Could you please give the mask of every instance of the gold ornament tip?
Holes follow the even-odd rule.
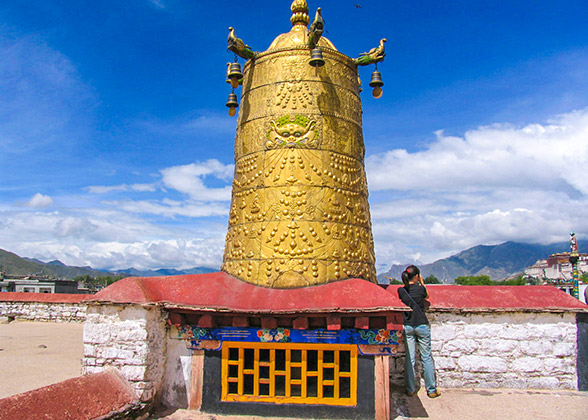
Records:
[[[310,18],[308,14],[309,10],[306,0],[294,0],[291,6],[292,15],[290,19],[292,25],[306,25],[310,22]]]
[[[308,5],[306,0],[294,0],[291,5],[291,11],[294,13],[299,12],[308,13]]]
[[[383,94],[383,91],[381,87],[377,87],[373,89],[372,93],[373,97],[377,99],[377,98],[381,98]]]

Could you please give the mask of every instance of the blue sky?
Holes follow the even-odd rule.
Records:
[[[290,1],[202,2],[183,0],[76,1],[40,0],[4,0],[0,10],[0,247],[23,256],[106,269],[220,266],[227,226],[236,118],[229,118],[224,104],[230,90],[225,81],[226,62],[233,58],[225,48],[229,25],[256,51],[264,51],[278,34],[290,31]],[[588,5],[585,1],[417,1],[310,1],[311,16],[319,5],[326,23],[326,35],[342,53],[355,57],[387,38],[387,59],[379,65],[385,84],[383,98],[373,100],[368,89],[363,92],[364,130],[369,189],[378,268],[411,261],[430,262],[478,244],[494,244],[509,240],[546,243],[567,240],[569,229],[575,229],[580,239],[588,235]],[[372,69],[363,67],[359,73],[366,84]]]

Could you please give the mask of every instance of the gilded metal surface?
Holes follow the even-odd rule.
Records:
[[[229,222],[222,270],[249,283],[276,288],[302,287],[350,278],[362,278],[376,282],[375,262],[364,161],[364,149],[357,67],[353,60],[339,52],[323,37],[319,40],[326,64],[318,69],[309,65],[310,51],[300,40],[300,34],[307,36],[308,30],[302,20],[304,2],[299,2],[291,8],[297,14],[291,33],[279,35],[267,51],[259,53],[244,66],[242,94],[235,145],[235,172]]]
[[[309,22],[308,9],[307,0],[294,0],[291,5],[292,16],[290,18],[292,25],[302,25],[306,26]]]

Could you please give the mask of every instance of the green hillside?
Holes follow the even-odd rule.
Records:
[[[48,263],[44,263],[40,261],[23,258],[11,252],[0,249],[0,266],[5,273],[11,275],[43,275],[51,278],[64,279],[72,279],[77,276],[89,275],[91,277],[115,275],[112,273],[95,270],[88,267],[77,267],[67,266],[58,261],[53,261]]]

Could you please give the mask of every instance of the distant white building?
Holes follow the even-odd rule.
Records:
[[[569,294],[572,294],[573,286],[572,269],[572,265],[569,261],[570,253],[560,253],[551,255],[546,259],[540,259],[533,265],[524,270],[525,275],[531,277],[537,278],[545,283],[555,284],[559,288]],[[588,254],[583,253],[579,254],[578,269],[580,277],[584,273],[588,273]],[[579,289],[580,300],[586,303],[584,291],[588,285],[584,284],[580,284]]]
[[[569,261],[570,253],[559,253],[550,255],[548,259],[540,259],[533,265],[525,269],[525,275],[540,279],[544,281],[556,283],[567,282],[572,281],[572,265]],[[581,275],[584,273],[588,273],[588,254],[583,253],[579,254],[578,269]]]

